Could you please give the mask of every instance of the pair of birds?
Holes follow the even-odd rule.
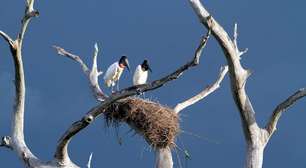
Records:
[[[104,76],[104,81],[107,87],[111,87],[112,92],[113,92],[113,88],[117,83],[117,90],[119,90],[119,80],[125,68],[127,68],[128,71],[130,71],[129,61],[128,60],[127,56],[123,56],[118,60],[120,61],[115,62],[111,65],[108,68]],[[137,66],[133,76],[133,85],[138,85],[145,84],[147,80],[148,76],[148,71],[152,72],[152,71],[147,60],[144,60],[143,63]]]

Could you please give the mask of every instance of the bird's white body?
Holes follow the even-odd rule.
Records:
[[[104,81],[107,87],[115,86],[115,84],[120,78],[120,77],[122,74],[124,70],[124,68],[120,67],[118,62],[113,63],[111,66],[110,65],[106,72],[104,76]]]
[[[141,67],[141,65],[138,65],[134,73],[133,80],[133,85],[138,85],[145,84],[147,80],[148,76],[148,71],[144,71]]]

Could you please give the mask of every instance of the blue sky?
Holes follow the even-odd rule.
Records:
[[[206,31],[198,21],[187,1],[160,0],[110,1],[90,0],[86,1],[64,0],[54,0],[50,1],[37,1],[35,6],[41,12],[40,16],[32,21],[26,34],[23,53],[27,88],[27,94],[25,120],[25,134],[28,145],[34,153],[44,160],[51,160],[57,141],[70,124],[83,116],[89,109],[97,104],[92,96],[85,77],[77,64],[56,54],[51,46],[55,44],[82,56],[87,63],[91,62],[94,43],[98,42],[101,50],[98,62],[100,69],[105,71],[107,66],[119,58],[122,53],[128,55],[133,70],[145,57],[150,61],[153,71],[150,80],[161,77],[184,63],[192,57],[200,38]],[[211,13],[228,32],[232,34],[234,22],[238,22],[239,38],[238,44],[242,48],[249,47],[249,52],[243,57],[242,64],[254,72],[247,82],[247,91],[255,109],[258,123],[263,126],[276,105],[298,89],[306,86],[305,74],[306,70],[306,32],[306,23],[304,19],[306,2],[277,0],[263,1],[239,0],[227,1],[202,1]],[[228,77],[226,77],[220,89],[204,100],[183,111],[181,115],[181,125],[183,130],[201,136],[201,138],[181,133],[178,144],[192,155],[185,167],[243,167],[245,151],[245,147],[239,115],[231,95]],[[154,155],[140,137],[127,134],[128,128],[123,126],[119,133],[123,138],[123,145],[119,145],[114,134],[114,130],[105,128],[104,121],[100,118],[74,138],[69,147],[71,157],[78,165],[85,166],[90,152],[94,152],[93,167],[153,167]],[[265,151],[264,167],[290,167],[301,168],[306,166],[305,157],[306,153],[305,114],[306,100],[303,99],[282,116],[278,126],[278,130],[270,141]],[[204,52],[199,66],[186,72],[183,77],[145,95],[150,98],[168,106],[173,106],[198,92],[216,79],[220,66],[225,63],[224,55],[215,40],[211,38]],[[0,135],[8,135],[10,130],[10,120],[14,96],[13,81],[13,64],[8,47],[4,41],[0,39]],[[24,1],[1,0],[0,13],[0,29],[14,37],[19,30],[20,22],[24,9]],[[18,168],[22,166],[15,154],[5,149],[0,149],[0,167]],[[132,76],[125,72],[120,83],[122,88],[131,85]],[[176,159],[174,167],[178,167]],[[182,163],[186,161],[181,157]]]

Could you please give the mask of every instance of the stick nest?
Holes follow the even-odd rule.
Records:
[[[147,100],[142,99],[133,97],[120,100],[116,102],[111,105],[106,109],[104,114],[107,126],[117,126],[121,123],[125,122],[137,133],[144,137],[144,138],[154,149],[158,148],[173,147],[175,139],[178,134],[180,130],[179,125],[179,118],[177,114],[170,108],[161,105],[161,104]]]

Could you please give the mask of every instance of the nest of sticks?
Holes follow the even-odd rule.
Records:
[[[123,99],[116,102],[111,105],[106,109],[104,114],[107,126],[117,126],[121,123],[126,123],[137,133],[144,137],[144,138],[153,149],[160,148],[173,147],[176,137],[180,131],[179,122],[179,118],[178,114],[173,111],[173,109],[163,106],[161,104],[147,100],[135,97],[131,97],[129,98]]]

